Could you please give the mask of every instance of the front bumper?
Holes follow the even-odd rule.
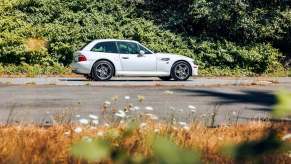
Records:
[[[198,66],[196,65],[192,65],[192,76],[198,76]]]

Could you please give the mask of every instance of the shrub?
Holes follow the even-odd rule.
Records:
[[[179,54],[194,58],[201,67],[207,69],[211,67],[227,69],[240,69],[259,74],[282,68],[277,59],[281,56],[282,45],[280,39],[289,37],[286,33],[290,26],[290,17],[286,8],[280,9],[277,3],[273,4],[276,10],[272,10],[267,7],[249,1],[239,4],[228,1],[211,1],[205,0],[189,1],[177,1],[166,0],[152,1],[148,0],[140,1],[109,0],[105,1],[81,0],[13,0],[0,7],[0,63],[18,65],[22,63],[46,65],[55,65],[59,63],[66,66],[71,63],[73,53],[86,43],[94,39],[107,38],[133,39],[141,42],[153,50]],[[28,51],[26,44],[29,39],[40,39],[46,42],[43,47],[33,51]],[[279,50],[273,48],[275,45]]]

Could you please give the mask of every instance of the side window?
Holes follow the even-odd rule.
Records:
[[[119,48],[119,53],[124,54],[138,54],[139,52],[139,48],[137,44],[136,43],[128,42],[117,42],[118,50]]]
[[[139,44],[139,49],[144,51],[146,55],[147,54],[153,54],[151,52],[144,47],[140,45]]]
[[[102,43],[97,43],[92,49],[91,51],[96,52],[112,53],[118,53],[117,50],[117,48],[115,42],[100,42]]]

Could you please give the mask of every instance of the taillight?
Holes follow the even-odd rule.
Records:
[[[86,57],[84,55],[80,55],[78,56],[78,60],[79,62],[83,61],[87,61]]]

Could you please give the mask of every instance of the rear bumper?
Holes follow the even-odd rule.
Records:
[[[90,74],[91,70],[91,64],[87,61],[83,61],[85,62],[75,62],[70,65],[72,68],[72,72],[78,74]]]

